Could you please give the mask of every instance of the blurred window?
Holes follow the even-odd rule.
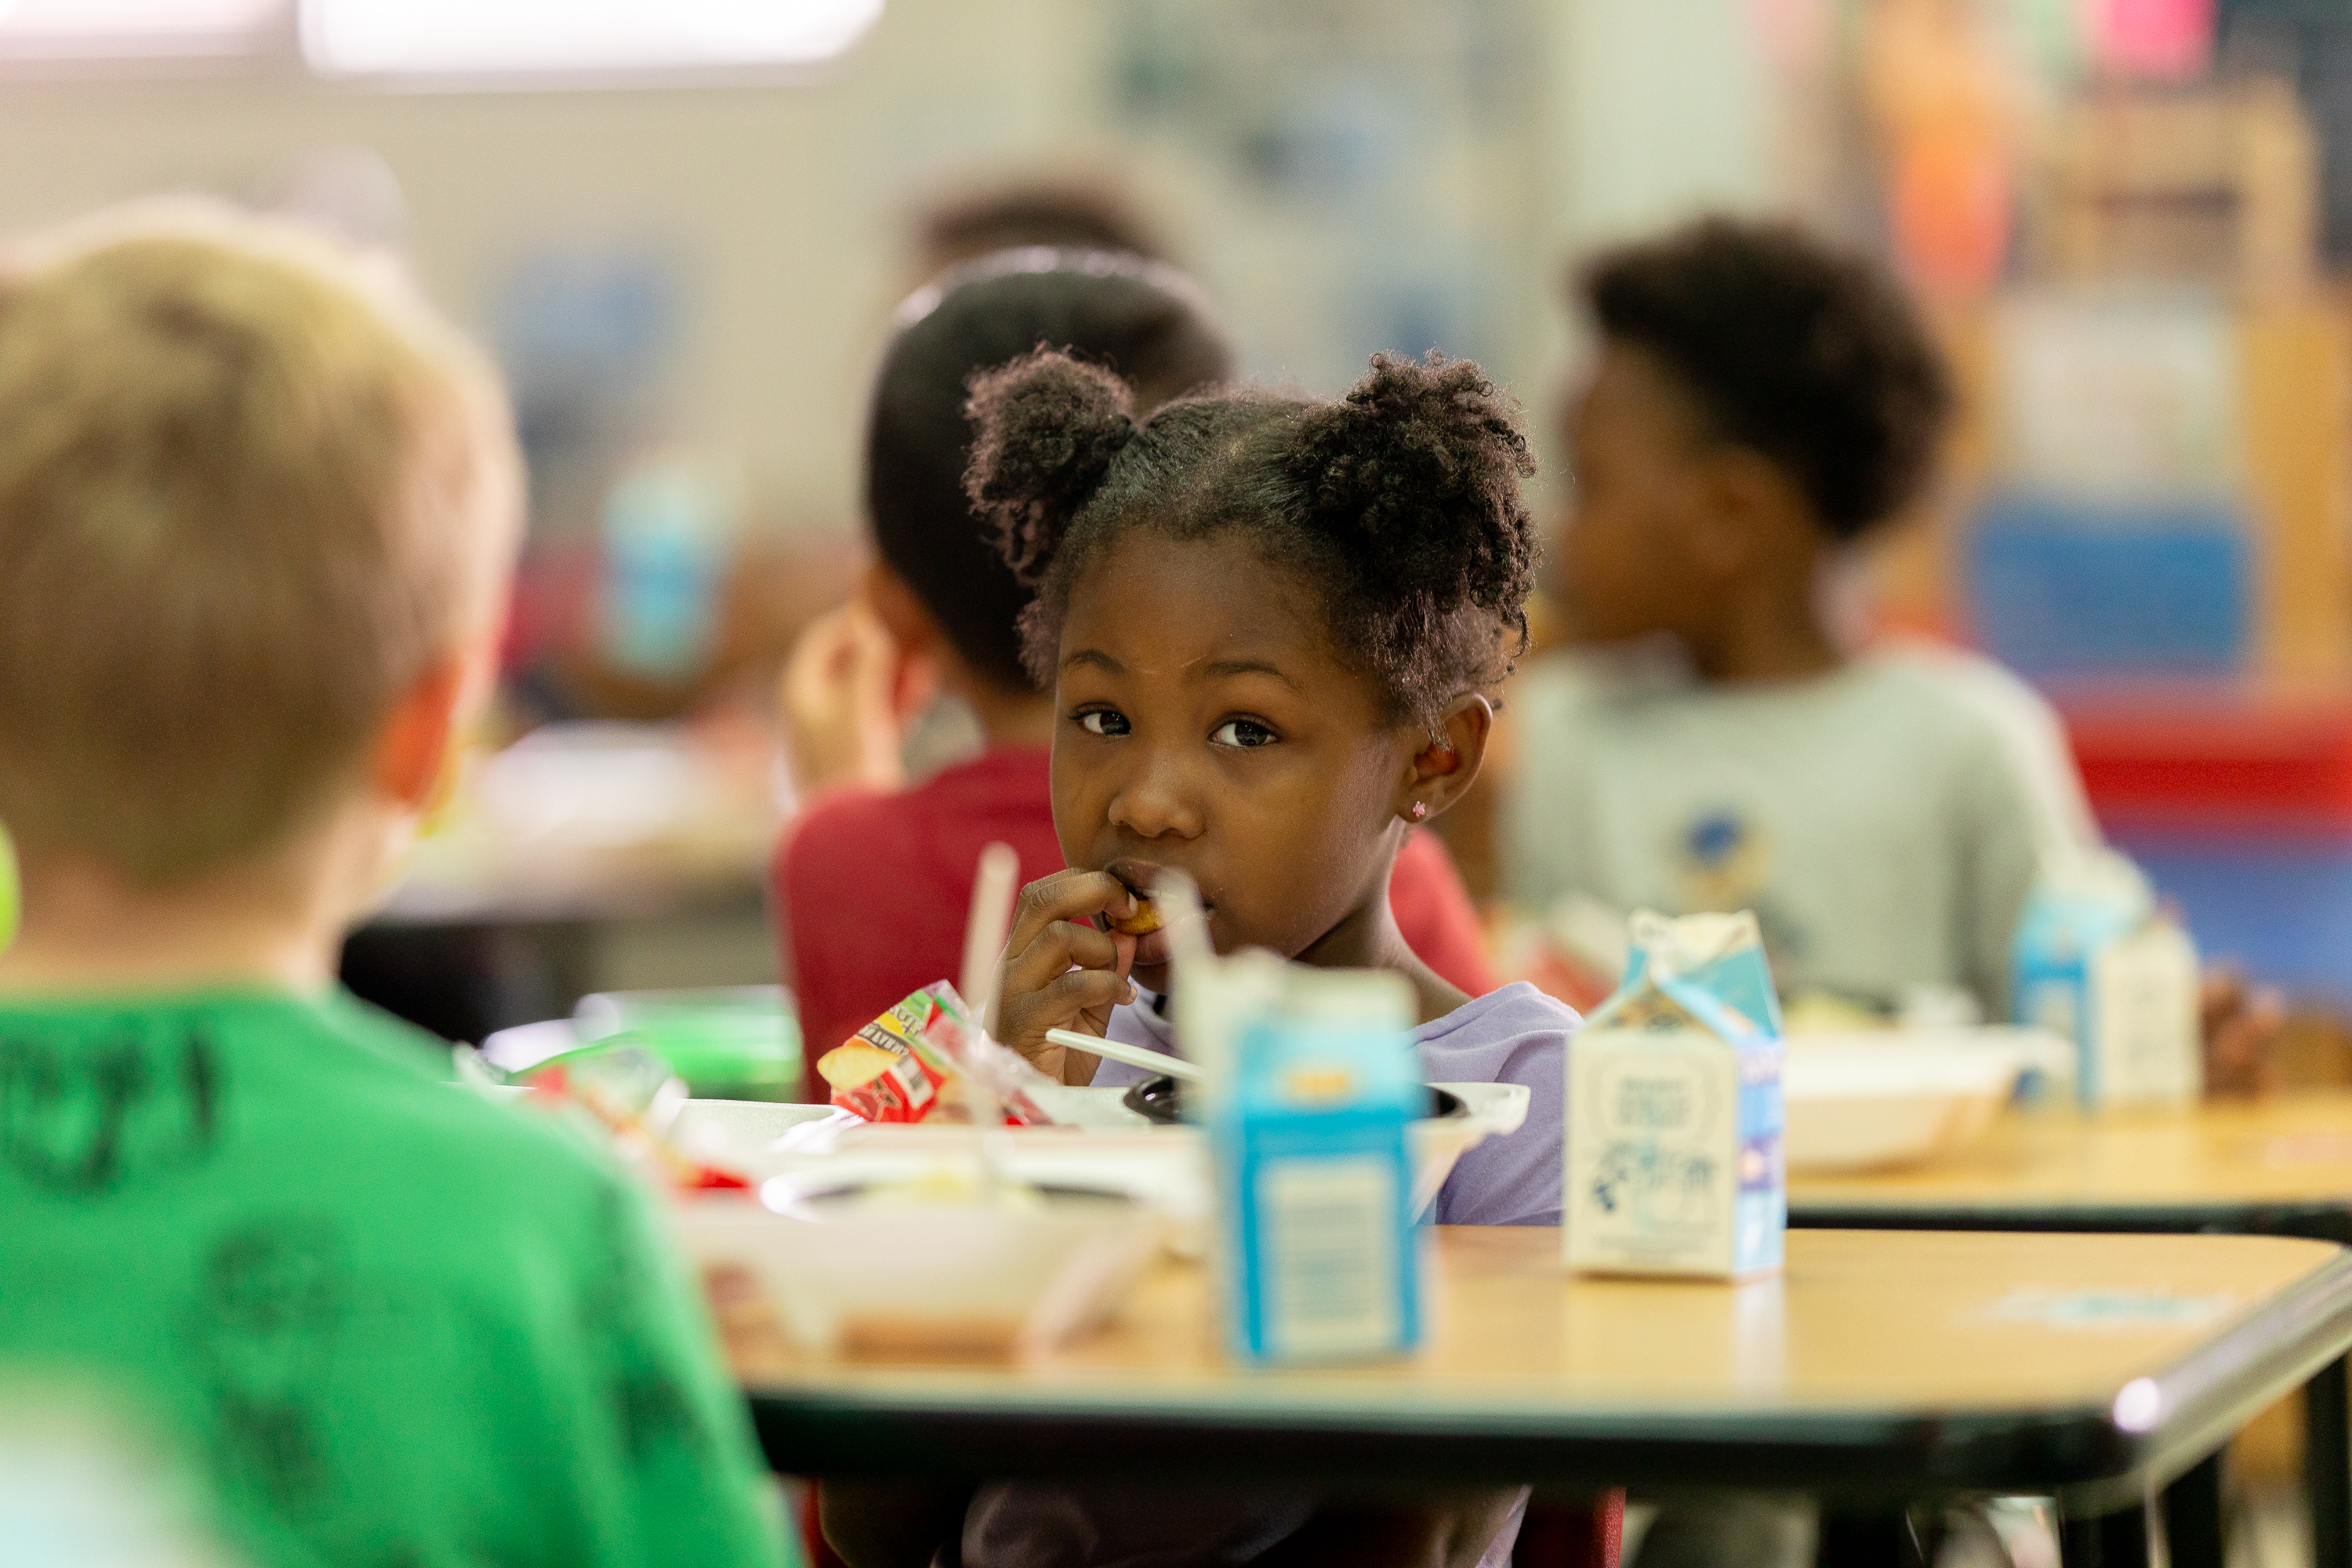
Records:
[[[287,0],[0,0],[0,60],[95,60],[245,54],[254,52],[278,33]]]
[[[845,51],[875,23],[884,0],[299,0],[301,53],[311,68],[324,75],[439,78],[607,75],[802,65],[823,60]]]

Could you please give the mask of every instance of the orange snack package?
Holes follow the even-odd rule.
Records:
[[[915,1122],[932,1118],[960,1121],[1001,1115],[1009,1125],[1043,1125],[1052,1121],[1030,1091],[1052,1081],[973,1026],[967,1006],[951,984],[942,980],[911,995],[818,1060],[817,1070],[832,1088],[831,1103],[874,1122]]]
[[[942,983],[915,993],[817,1061],[817,1070],[832,1087],[831,1103],[875,1122],[915,1122],[923,1120],[939,1101],[941,1086],[957,1071],[956,1056],[967,1028],[963,1006],[951,987]]]

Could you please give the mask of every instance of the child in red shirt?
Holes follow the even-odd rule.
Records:
[[[1227,377],[1232,355],[1195,285],[1167,265],[1106,252],[1035,248],[1002,252],[952,270],[908,299],[878,374],[866,433],[867,514],[877,555],[858,599],[813,626],[782,678],[787,747],[797,786],[809,804],[778,846],[772,884],[785,977],[797,997],[809,1061],[918,987],[957,972],[977,856],[992,839],[1013,846],[1025,882],[1062,868],[1047,785],[1054,706],[1023,672],[1016,623],[1029,598],[972,515],[961,485],[971,434],[963,411],[968,379],[1044,344],[1066,347],[1129,380],[1146,408]],[[1441,842],[1416,832],[1398,858],[1391,895],[1401,932],[1423,961],[1472,995],[1495,988],[1471,903]],[[926,668],[975,711],[987,745],[982,753],[908,789],[898,768],[899,724],[910,668]],[[824,1098],[812,1076],[808,1098]]]

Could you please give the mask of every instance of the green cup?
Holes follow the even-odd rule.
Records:
[[[698,1099],[788,1100],[797,1098],[801,1088],[802,1038],[791,995],[776,986],[599,994],[583,999],[573,1020],[583,1040],[595,1042],[625,1036],[665,1059]]]

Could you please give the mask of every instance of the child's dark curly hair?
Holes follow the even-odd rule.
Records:
[[[1843,253],[1788,224],[1710,217],[1659,238],[1605,253],[1582,272],[1580,290],[1605,338],[1646,351],[1676,379],[1718,438],[1754,448],[1784,468],[1809,497],[1824,529],[1850,541],[1904,509],[1926,483],[1953,400],[1943,362],[1895,279],[1861,256]]]
[[[1531,588],[1537,539],[1519,484],[1535,468],[1512,405],[1473,363],[1375,356],[1370,373],[1339,402],[1307,401],[1250,391],[1177,400],[1138,425],[1128,388],[1114,376],[1056,352],[1040,351],[972,380],[970,413],[977,434],[966,483],[976,509],[994,521],[1006,560],[1040,591],[1023,618],[1025,659],[1038,681],[1049,684],[1071,584],[1109,540],[1130,526],[1147,526],[1182,540],[1243,528],[1270,560],[1305,571],[1323,588],[1333,645],[1380,685],[1396,719],[1433,726],[1454,696],[1500,682],[1526,645],[1525,601]]]

